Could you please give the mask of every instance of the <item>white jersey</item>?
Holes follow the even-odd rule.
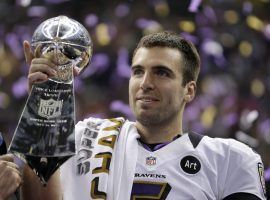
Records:
[[[130,200],[143,199],[184,200],[208,200],[237,199],[235,195],[239,195],[243,198],[245,194],[249,194],[257,199],[265,199],[264,192],[263,166],[260,156],[247,146],[233,139],[216,139],[205,136],[203,137],[194,133],[184,135],[170,143],[160,149],[153,152],[147,150],[138,142],[138,155],[134,174],[130,175],[134,177]],[[78,199],[82,200],[90,199],[91,186],[90,181],[90,163],[83,162],[84,158],[92,156],[93,141],[96,137],[96,132],[92,130],[89,131],[89,123],[92,127],[95,123],[99,124],[103,121],[90,119],[79,123],[76,127],[76,144],[77,154],[61,166],[60,170],[61,184],[62,184],[64,200],[72,200]],[[95,126],[97,130],[99,125]]]
[[[139,148],[139,157],[137,161],[132,194],[134,196],[154,197],[158,199],[174,200],[178,199],[185,200],[221,200],[235,193],[249,193],[255,195],[261,199],[265,199],[261,182],[260,171],[262,166],[260,156],[252,151],[252,149],[241,143],[232,139],[215,139],[205,136],[201,139],[195,133],[185,134],[164,147],[153,152],[146,150],[141,144]],[[143,187],[148,189],[143,191]],[[198,137],[197,141],[193,138]]]

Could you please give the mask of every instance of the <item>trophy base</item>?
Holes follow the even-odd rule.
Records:
[[[71,157],[73,156],[71,155],[64,156],[58,157],[46,157],[29,155],[25,155],[24,158],[30,167],[36,174],[40,179],[41,183],[45,186],[46,186],[49,179],[52,175],[65,161]]]

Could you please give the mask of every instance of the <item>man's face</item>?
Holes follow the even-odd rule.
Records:
[[[177,120],[180,116],[186,101],[184,97],[185,89],[182,85],[182,81],[183,79],[181,71],[182,56],[178,50],[165,47],[161,47],[145,48],[143,47],[138,49],[132,60],[132,71],[129,83],[129,97],[130,105],[138,122],[144,125],[155,125],[165,123],[171,120]]]

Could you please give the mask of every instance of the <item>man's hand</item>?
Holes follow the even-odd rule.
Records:
[[[14,156],[10,154],[8,154],[0,156],[0,200],[4,200],[6,199],[15,192],[18,187],[22,184],[22,177],[18,167],[14,162]]]
[[[29,92],[32,87],[33,84],[37,83],[41,83],[46,81],[51,77],[56,76],[57,72],[56,71],[56,65],[48,59],[41,56],[41,51],[40,46],[37,47],[33,53],[31,50],[30,44],[28,41],[24,41],[23,45],[24,49],[24,53],[26,61],[27,64],[30,65],[28,76],[28,86]]]
[[[30,66],[28,76],[28,91],[30,91],[34,83],[41,83],[47,81],[48,79],[53,77],[57,75],[57,65],[50,60],[49,58],[45,58],[41,53],[41,48],[40,44],[35,50],[35,52],[32,52],[30,44],[28,41],[24,41],[23,45],[24,49],[24,52],[26,63]],[[75,65],[74,69],[73,67],[73,72],[74,76],[78,76],[78,70]]]

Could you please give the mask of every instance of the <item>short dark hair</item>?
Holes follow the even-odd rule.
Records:
[[[147,35],[143,37],[142,37],[134,51],[133,56],[133,58],[139,48],[143,47],[147,48],[158,47],[166,47],[178,49],[181,54],[182,56],[183,54],[183,66],[182,70],[183,76],[183,80],[182,85],[185,86],[188,82],[193,81],[197,81],[198,76],[200,69],[200,58],[196,48],[193,44],[182,37],[178,34],[174,32],[168,31],[162,31],[164,32],[160,32]]]

